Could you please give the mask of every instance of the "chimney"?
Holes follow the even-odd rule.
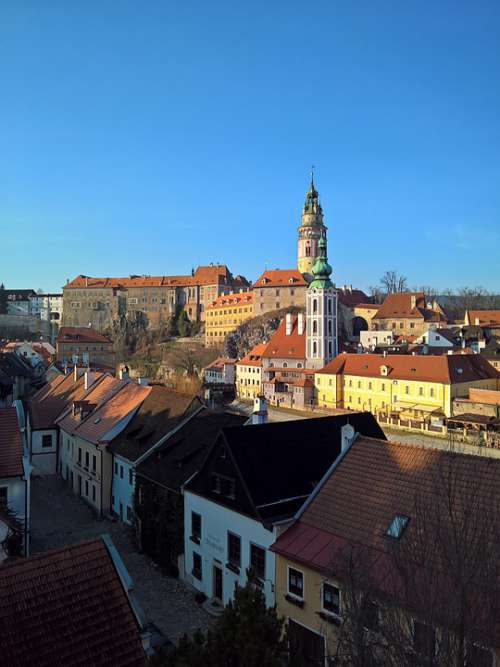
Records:
[[[212,408],[212,410],[215,406],[215,403],[213,397],[213,393],[211,389],[210,388],[206,388],[204,394],[205,403],[208,408]]]
[[[416,296],[415,294],[411,294],[410,299],[410,304],[412,309],[414,309],[416,306]]]
[[[348,423],[343,425],[341,429],[341,454],[347,451],[354,441],[356,434],[354,428]]]
[[[387,352],[385,349],[382,353],[382,355],[384,358],[387,357]]]
[[[255,425],[264,424],[268,422],[268,415],[267,402],[264,396],[258,396],[254,398],[254,406],[251,418],[250,424]]]
[[[94,371],[88,370],[84,372],[84,385],[85,391],[87,391],[95,381],[95,377],[96,375]]]
[[[149,379],[146,377],[145,377],[142,376],[137,379],[137,383],[142,386],[148,386],[149,384]]]
[[[125,380],[129,378],[129,370],[128,366],[125,366],[119,369],[119,379],[121,380]]]
[[[299,335],[303,335],[304,333],[304,315],[301,311],[298,315],[298,333]]]
[[[78,379],[78,368],[76,364],[74,365],[73,374],[73,379],[74,383],[76,383]]]
[[[474,321],[474,324],[478,326],[480,325],[480,318],[478,317],[476,317]]]
[[[291,335],[292,331],[292,315],[291,313],[287,313],[286,316],[286,334],[287,336]]]
[[[89,277],[85,276],[85,287],[88,287],[88,278]]]

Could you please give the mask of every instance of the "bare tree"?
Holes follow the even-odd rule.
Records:
[[[336,659],[339,663],[359,667],[378,665],[397,667],[420,665],[446,667],[480,667],[494,665],[490,648],[497,647],[500,612],[500,525],[498,521],[499,502],[496,478],[498,467],[475,455],[443,455],[438,466],[429,471],[432,482],[416,494],[411,517],[400,539],[392,539],[385,550],[368,547],[351,547],[343,556],[342,566],[336,565],[336,575],[343,578],[343,595],[342,624],[339,630]]]
[[[407,278],[393,270],[389,271],[386,271],[381,278],[380,281],[383,291],[388,294],[404,292],[408,290]]]

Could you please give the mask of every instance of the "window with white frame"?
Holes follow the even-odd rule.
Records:
[[[288,567],[288,593],[296,597],[303,599],[304,593],[304,578],[302,572],[292,567]]]
[[[322,592],[322,607],[325,612],[339,616],[341,612],[341,593],[339,587],[324,581]]]

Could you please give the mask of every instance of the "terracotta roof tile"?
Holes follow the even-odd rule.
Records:
[[[387,375],[388,379],[414,380],[445,383],[460,383],[491,378],[500,378],[500,373],[479,354],[451,355],[445,354],[438,356],[394,354],[385,356],[381,354],[341,354],[320,370],[318,374],[340,374],[369,377],[382,377],[381,366],[387,366],[388,370]]]
[[[97,289],[108,288],[123,289],[139,287],[181,286],[219,284],[229,284],[249,285],[244,277],[238,275],[234,280],[226,264],[219,265],[199,266],[193,276],[189,275],[173,276],[150,276],[132,275],[127,277],[109,278],[99,278],[80,275],[66,285],[65,288],[78,288]]]
[[[95,444],[103,442],[110,430],[137,408],[148,395],[151,391],[151,387],[138,385],[134,383],[126,383],[120,390],[90,413],[74,431],[76,435]]]
[[[259,343],[245,356],[237,362],[237,366],[238,365],[261,366],[261,357],[267,346],[267,343]]]
[[[79,667],[90,665],[105,667],[141,667],[146,665],[146,657],[140,640],[139,626],[110,554],[103,540],[97,539],[55,551],[51,551],[26,559],[20,559],[0,567],[0,662],[13,667],[52,667],[56,665]]]
[[[288,358],[305,359],[305,344],[306,340],[305,329],[305,322],[303,335],[298,333],[298,317],[292,318],[292,331],[290,335],[286,335],[286,318],[282,320],[278,328],[267,345],[265,350],[262,354],[262,357],[271,359],[276,358]]]
[[[16,409],[13,407],[0,408],[0,478],[15,477],[24,475],[23,462],[23,450],[22,439]]]
[[[266,287],[280,287],[287,286],[291,287],[298,286],[307,286],[307,282],[301,273],[296,269],[277,269],[264,271],[255,283],[255,288]]]
[[[467,310],[468,320],[471,325],[475,325],[477,318],[479,321],[479,326],[488,327],[486,326],[491,325],[500,326],[500,310]]]
[[[248,305],[253,303],[253,291],[233,293],[222,295],[212,302],[207,309],[208,310],[225,306],[241,306]]]

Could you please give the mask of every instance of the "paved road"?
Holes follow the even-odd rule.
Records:
[[[182,582],[176,579],[162,575],[149,558],[136,550],[132,542],[130,529],[119,522],[96,519],[90,509],[80,500],[72,494],[58,477],[36,477],[32,483],[32,554],[94,538],[105,533],[110,535],[122,558],[134,582],[134,592],[148,620],[153,622],[169,640],[175,641],[184,633],[192,634],[197,628],[205,629],[210,625],[211,617],[195,603],[192,591]]]

